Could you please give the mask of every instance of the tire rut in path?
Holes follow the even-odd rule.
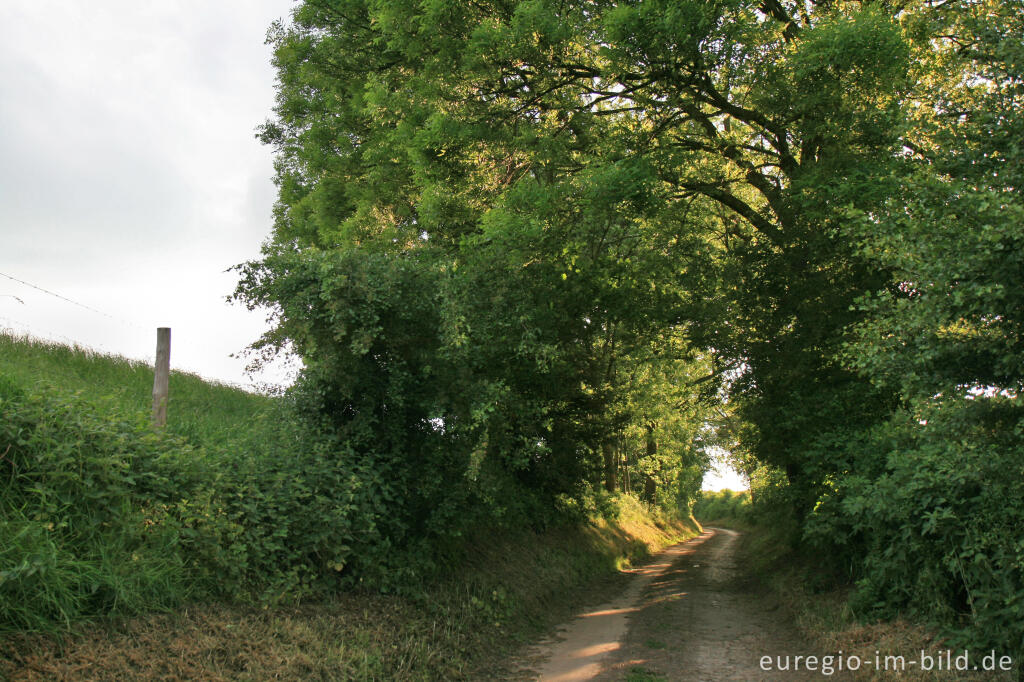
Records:
[[[636,576],[619,598],[588,610],[558,630],[558,640],[542,643],[530,659],[545,661],[534,667],[539,679],[547,682],[608,681],[625,679],[632,670],[641,670],[653,676],[648,679],[683,680],[723,680],[812,679],[796,672],[770,674],[759,668],[760,657],[808,653],[808,649],[778,608],[759,595],[736,562],[736,531],[708,528],[701,536],[661,552],[652,563],[632,571]]]

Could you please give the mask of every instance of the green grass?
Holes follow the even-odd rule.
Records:
[[[261,608],[212,602],[191,605],[168,613],[140,615],[129,619],[100,621],[59,638],[44,634],[0,637],[0,679],[23,680],[72,679],[83,669],[100,679],[148,680],[157,678],[220,680],[245,679],[376,679],[380,680],[503,679],[518,672],[517,657],[529,643],[575,613],[582,605],[605,601],[608,593],[622,588],[625,578],[615,566],[639,563],[664,546],[696,534],[697,528],[690,522],[666,520],[655,515],[643,516],[631,501],[626,503],[629,518],[535,531],[478,534],[467,541],[467,557],[447,578],[426,586],[419,594],[400,596],[354,590],[308,604]],[[656,682],[665,678],[641,670],[630,680]]]
[[[152,405],[153,368],[140,361],[98,353],[83,348],[0,333],[0,373],[27,389],[48,388],[80,394],[90,401],[109,406],[122,413],[149,413]],[[190,373],[171,371],[167,432],[184,437],[194,444],[221,447],[241,441],[258,442],[261,422],[266,420],[273,398],[248,392],[232,386],[209,381]]]
[[[615,513],[588,523],[570,522],[544,530],[482,528],[465,538],[462,554],[443,575],[392,596],[361,590],[340,593],[336,582],[319,589],[317,581],[337,574],[320,566],[346,538],[362,532],[360,488],[348,488],[342,453],[320,452],[303,445],[278,411],[278,399],[249,393],[182,373],[172,373],[168,428],[156,433],[148,423],[153,370],[142,363],[45,342],[0,335],[0,679],[71,679],[87,667],[91,676],[113,679],[187,678],[192,679],[488,679],[522,643],[570,615],[581,603],[605,594],[594,582],[622,580],[616,570],[699,531],[692,519],[676,520],[627,496],[605,500]],[[286,595],[281,601],[260,601],[260,592]]]

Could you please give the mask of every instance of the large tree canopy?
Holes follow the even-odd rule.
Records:
[[[861,543],[839,556],[855,565],[871,547],[869,525],[892,510],[859,507],[907,474],[906,457],[952,438],[951,431],[1018,430],[992,446],[1005,454],[1020,446],[1020,200],[1021,7],[992,0],[899,1],[681,0],[307,0],[271,34],[279,76],[276,116],[259,134],[278,151],[276,226],[260,260],[244,266],[239,297],[274,309],[277,325],[262,342],[267,349],[292,344],[306,362],[305,390],[321,427],[392,467],[412,526],[441,529],[470,508],[494,514],[550,507],[595,487],[633,488],[653,500],[685,499],[695,491],[710,443],[733,442],[749,469],[768,468],[812,541]],[[879,559],[888,596],[900,594],[898,571]],[[939,553],[934,564],[949,577],[951,555]],[[986,472],[976,469],[971,484],[984,485]]]
[[[619,403],[626,387],[615,371],[617,360],[640,353],[659,359],[658,340],[680,337],[686,350],[714,358],[713,374],[744,367],[734,389],[758,435],[757,453],[809,490],[835,466],[820,454],[845,436],[839,422],[870,421],[887,408],[887,397],[834,362],[838,331],[857,317],[850,307],[858,295],[884,284],[876,268],[861,258],[843,229],[852,212],[876,210],[889,191],[878,183],[900,147],[902,97],[908,82],[911,49],[890,9],[875,6],[809,7],[738,2],[672,2],[627,3],[308,2],[298,9],[294,24],[274,32],[281,81],[277,120],[263,128],[263,139],[277,146],[281,202],[268,259],[347,251],[412,259],[441,273],[437,333],[445,349],[461,349],[455,363],[485,385],[472,392],[494,403],[460,411],[498,410],[503,429],[512,413],[535,436],[554,415],[579,432],[568,440],[599,448],[622,428]],[[306,315],[286,313],[273,341],[292,340],[307,359],[330,350],[323,344],[307,348]],[[284,268],[269,266],[261,283],[283,285]],[[469,423],[445,407],[446,422]],[[285,304],[277,292],[264,301]]]

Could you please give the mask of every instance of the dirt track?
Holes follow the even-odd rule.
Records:
[[[634,571],[636,575],[624,593],[608,603],[588,610],[558,630],[557,640],[541,644],[531,657],[531,668],[546,682],[574,682],[584,680],[724,680],[813,679],[819,675],[792,672],[771,674],[758,667],[761,656],[794,655],[811,653],[778,609],[756,592],[736,563],[736,531],[709,528],[702,536],[663,551],[649,564]]]

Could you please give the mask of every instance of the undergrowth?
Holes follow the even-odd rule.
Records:
[[[565,620],[585,601],[622,576],[615,569],[643,561],[660,548],[696,534],[697,526],[690,520],[673,519],[651,512],[633,498],[615,498],[621,511],[617,517],[537,531],[521,530],[496,536],[482,529],[467,540],[461,560],[443,577],[401,596],[355,589],[311,603],[263,608],[217,602],[190,604],[173,612],[102,621],[87,628],[78,626],[65,636],[18,634],[0,640],[0,678],[15,680],[67,680],[89,678],[139,680],[161,678],[218,680],[247,679],[377,679],[381,680],[492,679],[517,672],[509,667],[510,656],[552,625]]]
[[[922,653],[935,656],[951,649],[955,657],[964,650],[962,645],[944,634],[943,624],[900,614],[893,618],[882,619],[858,610],[852,573],[838,570],[835,563],[826,561],[803,541],[797,520],[780,499],[769,499],[744,507],[744,511],[733,523],[721,522],[744,530],[740,546],[741,562],[775,599],[796,625],[804,637],[820,654],[854,656],[863,661],[875,661],[876,657],[901,656],[916,662]],[[941,680],[960,679],[956,671],[926,671],[910,666],[899,674],[901,680]],[[1016,680],[1016,672],[973,674],[971,678],[990,680]],[[844,671],[846,679],[879,679],[879,675],[866,667],[858,672]],[[990,651],[970,647],[975,662]]]
[[[500,523],[483,516],[467,518],[460,531],[412,541],[404,518],[392,513],[395,490],[386,461],[366,458],[337,440],[309,435],[287,396],[270,398],[172,373],[168,428],[157,430],[149,424],[148,401],[153,372],[136,362],[0,335],[0,676],[21,679],[78,679],[86,669],[92,677],[306,678],[419,679],[467,677],[568,611],[591,582],[695,531],[695,526],[629,496],[598,493],[565,500],[561,511],[529,524],[510,506]]]
[[[289,415],[285,399],[252,394],[185,374],[172,373],[169,426],[161,431],[150,427],[147,406],[153,371],[137,362],[59,345],[0,335],[0,632],[55,631],[81,619],[173,608],[191,599],[212,598],[261,603],[293,602],[351,581],[345,571],[354,548],[375,542],[372,475],[361,475],[361,464],[304,436]]]

